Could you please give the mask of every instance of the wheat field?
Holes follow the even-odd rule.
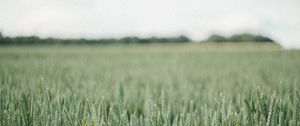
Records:
[[[255,44],[251,43],[241,44],[169,44],[131,45],[59,46],[12,46],[0,47],[0,126],[38,126],[74,126],[78,125],[87,126],[234,126],[284,126],[288,125],[295,126],[300,125],[300,51],[284,49],[272,44]]]

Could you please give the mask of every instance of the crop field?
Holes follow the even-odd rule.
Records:
[[[276,45],[270,44],[256,44],[252,43],[240,44],[194,44],[170,44],[128,45],[92,45],[48,46],[44,45],[38,46],[6,46],[0,47],[0,126],[75,126],[79,125],[86,126],[221,126],[231,126],[235,125],[242,126],[287,126],[300,126],[300,50],[293,50],[283,49]]]

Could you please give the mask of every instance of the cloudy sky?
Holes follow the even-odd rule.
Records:
[[[183,34],[188,36],[197,41],[205,38],[212,33],[219,33],[225,35],[230,35],[239,32],[252,32],[270,36],[286,47],[300,47],[300,0],[0,0],[0,31],[5,35],[13,36],[20,35],[36,35],[44,37],[79,38],[83,37],[88,38],[119,37],[133,35],[145,37],[154,35],[159,36],[166,36]]]

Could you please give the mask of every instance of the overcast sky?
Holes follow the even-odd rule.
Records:
[[[164,36],[184,34],[195,40],[205,39],[209,35],[213,33],[219,33],[225,35],[229,35],[239,32],[252,32],[270,36],[286,47],[300,47],[300,0],[0,0],[0,31],[5,35],[13,36],[20,35],[37,35],[43,37],[82,38],[80,37],[90,38],[119,37],[131,35],[135,35],[145,37],[154,35],[159,36]]]

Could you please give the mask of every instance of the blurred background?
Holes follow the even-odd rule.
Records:
[[[192,41],[197,42],[205,40],[212,34],[218,34],[229,38],[232,34],[246,33],[267,36],[287,48],[300,48],[299,36],[300,32],[300,2],[297,0],[237,0],[177,0],[2,0],[0,3],[0,31],[3,36],[15,37],[18,36],[37,36],[43,38],[59,38],[78,39],[82,38],[89,39],[114,38],[119,38],[133,36],[142,38],[155,36],[158,37],[166,37],[183,35],[190,38]]]

